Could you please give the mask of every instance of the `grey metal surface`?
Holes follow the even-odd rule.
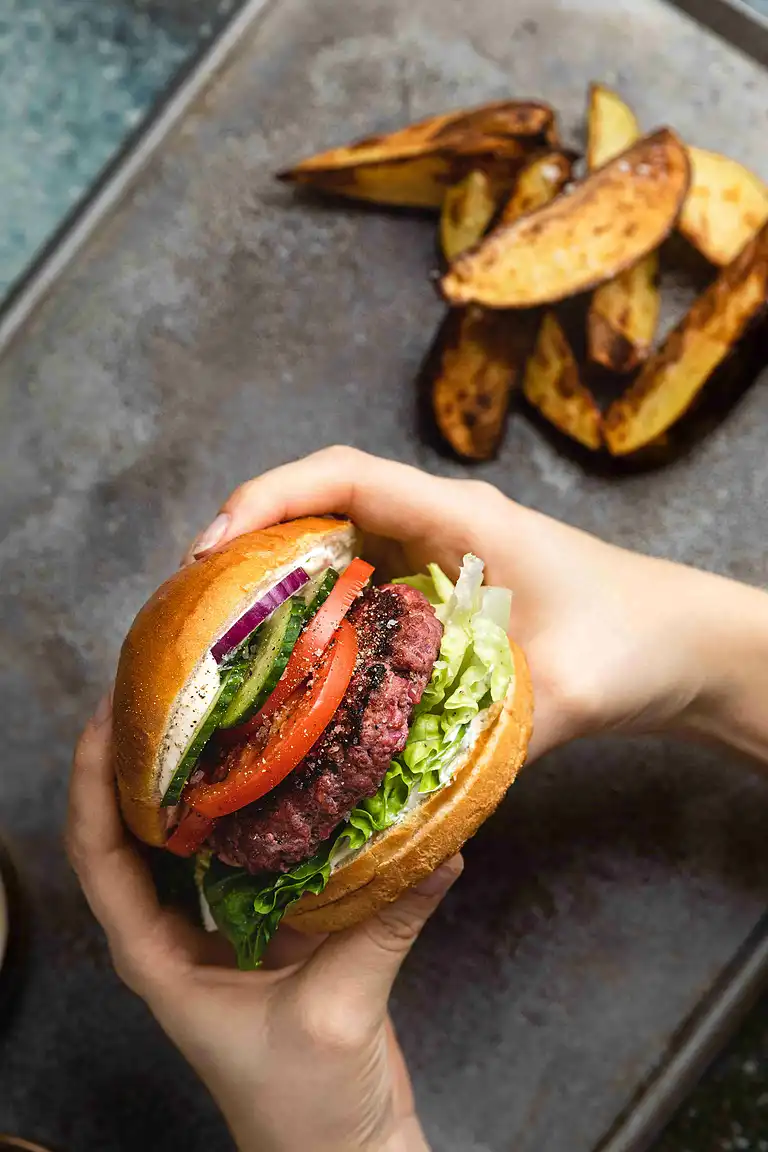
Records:
[[[768,7],[765,0],[672,0],[677,6],[762,64],[768,67]]]
[[[18,1130],[63,1149],[225,1148],[228,1140],[201,1088],[161,1039],[144,1011],[111,977],[103,944],[66,869],[58,843],[71,741],[86,711],[109,678],[121,637],[134,612],[230,488],[248,474],[339,439],[443,472],[461,474],[416,437],[412,380],[442,310],[425,280],[433,261],[434,226],[425,221],[299,201],[270,178],[292,156],[431,111],[512,92],[545,97],[560,109],[570,137],[581,130],[586,82],[595,77],[619,84],[648,125],[669,119],[687,138],[749,161],[767,177],[765,79],[760,69],[656,0],[635,3],[477,0],[375,0],[357,7],[335,0],[280,0],[251,31],[228,64],[6,350],[0,366],[0,574],[0,664],[5,760],[0,819],[27,885],[35,929],[26,995],[2,1040],[1,1129]],[[768,893],[768,784],[723,754],[657,742],[606,742],[573,746],[526,771],[501,810],[467,849],[467,873],[414,952],[398,985],[395,1012],[433,1145],[449,1152],[590,1152],[673,1048],[679,1027],[702,1005],[760,918]],[[665,471],[615,482],[584,474],[520,418],[513,419],[500,461],[479,470],[516,498],[623,543],[765,583],[768,518],[767,391],[762,381],[694,454]]]

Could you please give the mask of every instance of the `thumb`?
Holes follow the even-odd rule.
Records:
[[[457,854],[400,898],[367,921],[332,936],[313,958],[313,980],[327,984],[337,997],[341,995],[349,1008],[367,1015],[383,1016],[392,986],[402,964],[424,925],[463,870],[463,858]]]

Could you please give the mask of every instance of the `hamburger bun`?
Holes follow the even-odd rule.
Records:
[[[162,848],[174,823],[174,809],[160,807],[168,779],[163,780],[163,759],[174,714],[199,690],[195,680],[213,645],[266,590],[299,565],[312,575],[330,565],[345,567],[360,550],[360,537],[353,525],[345,519],[308,517],[244,535],[178,571],[158,589],[137,616],[125,640],[119,660],[114,693],[113,751],[121,806],[127,825],[141,841]],[[528,667],[521,649],[511,642],[515,673],[506,699],[490,709],[475,739],[462,755],[449,785],[419,801],[403,818],[335,868],[323,893],[306,895],[289,908],[284,920],[302,932],[334,932],[361,921],[391,902],[457,852],[497,807],[525,760],[532,729],[533,697]]]
[[[524,763],[533,725],[533,692],[527,663],[521,649],[511,641],[515,675],[505,700],[499,704],[457,768],[450,785],[425,797],[405,818],[386,831],[374,836],[360,852],[334,871],[324,891],[317,895],[307,894],[289,908],[284,921],[303,933],[323,933],[337,931],[363,921],[397,898],[455,854],[496,809]]]
[[[159,847],[167,840],[170,809],[162,808],[161,765],[169,722],[212,645],[246,610],[284,574],[303,564],[310,574],[335,561],[346,567],[360,545],[357,531],[348,520],[308,517],[244,535],[176,572],[154,594],[138,614],[124,642],[118,663],[113,702],[113,753],[121,806],[127,825],[140,840]]]

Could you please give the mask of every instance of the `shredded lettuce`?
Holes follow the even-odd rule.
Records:
[[[506,633],[512,596],[507,590],[482,587],[483,563],[476,556],[466,555],[455,586],[437,564],[428,565],[428,573],[398,580],[421,590],[432,603],[444,629],[439,655],[431,678],[415,714],[405,749],[391,764],[376,795],[360,803],[313,857],[286,873],[255,876],[212,859],[201,875],[203,891],[216,924],[235,946],[239,966],[248,970],[257,967],[287,908],[306,893],[320,893],[325,888],[335,863],[364,846],[375,834],[389,828],[399,819],[414,792],[425,795],[447,785],[474,718],[482,711],[505,697],[515,672]]]

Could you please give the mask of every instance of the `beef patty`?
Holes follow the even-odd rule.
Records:
[[[216,822],[209,843],[225,863],[246,868],[251,873],[285,871],[309,857],[361,800],[375,794],[393,757],[404,748],[414,707],[420,700],[439,652],[442,628],[424,594],[406,585],[387,585],[369,590],[351,609],[348,618],[355,628],[358,642],[358,657],[353,677],[334,719],[303,762],[264,798]]]

